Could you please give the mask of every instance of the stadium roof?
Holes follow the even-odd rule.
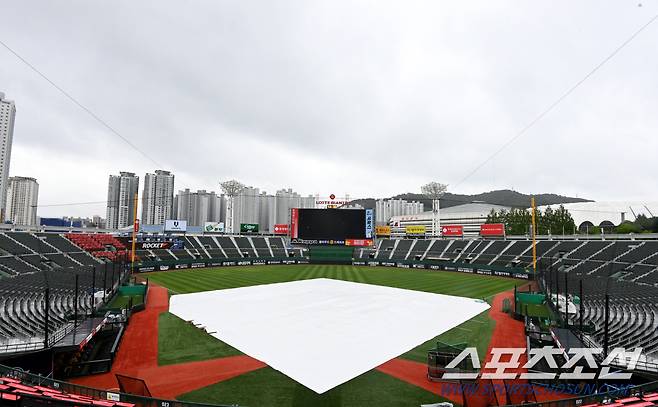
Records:
[[[496,211],[505,210],[509,211],[512,207],[480,202],[475,202],[441,209],[440,214],[442,221],[452,219],[457,219],[486,218],[492,209]],[[432,211],[428,211],[420,214],[412,215],[407,215],[393,216],[391,220],[432,220]]]
[[[571,214],[577,227],[586,222],[590,222],[594,225],[598,226],[605,222],[610,222],[618,226],[623,220],[634,221],[638,215],[642,214],[648,217],[658,216],[658,202],[640,202],[620,201],[616,202],[585,202],[562,204]],[[548,206],[542,206],[538,208],[543,211]],[[556,208],[560,205],[551,205],[552,208]]]

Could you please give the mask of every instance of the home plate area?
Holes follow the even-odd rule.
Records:
[[[366,372],[465,322],[490,308],[486,302],[467,298],[337,280],[320,278],[290,282],[177,295],[170,299],[170,312],[185,320],[202,326],[216,338],[263,362],[310,389],[321,394]]]

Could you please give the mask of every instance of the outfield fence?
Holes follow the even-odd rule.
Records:
[[[420,269],[450,271],[473,274],[506,277],[527,280],[534,280],[536,275],[523,268],[505,267],[501,266],[451,262],[447,261],[433,260],[370,260],[352,259],[351,264],[357,266],[375,266]],[[310,259],[285,257],[283,258],[261,258],[205,259],[187,259],[163,261],[143,261],[135,264],[134,272],[151,272],[214,267],[276,265],[308,264]]]

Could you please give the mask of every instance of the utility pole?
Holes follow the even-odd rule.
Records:
[[[133,214],[134,220],[132,236],[131,257],[131,273],[134,273],[135,254],[136,244],[136,237],[139,227],[139,221],[137,218],[138,194],[137,191],[134,196],[134,209]]]
[[[532,272],[537,276],[537,224],[535,212],[536,212],[535,197],[533,196],[530,200],[530,205],[532,208]]]

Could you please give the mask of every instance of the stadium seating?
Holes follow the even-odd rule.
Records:
[[[29,254],[34,253],[29,248],[19,243],[13,239],[4,234],[0,234],[0,249],[1,249],[10,254],[17,255],[25,254]]]
[[[571,296],[577,296],[581,279],[584,287],[583,314],[584,323],[593,325],[591,339],[596,343],[602,344],[604,333],[604,299],[606,291],[610,299],[609,339],[611,347],[643,347],[647,356],[658,363],[658,242],[631,240],[624,241],[578,240],[543,241],[537,243],[536,251],[539,264],[546,269],[561,270],[559,293],[564,291],[564,272],[568,277],[568,289]],[[377,249],[375,259],[380,261],[409,260],[430,260],[460,263],[470,263],[476,266],[529,267],[532,261],[531,241],[526,240],[512,240],[496,241],[476,239],[472,240],[429,240],[381,239]],[[357,250],[357,258],[368,259],[368,250]],[[574,324],[579,321],[579,315],[570,315],[570,322]]]
[[[197,236],[184,236],[183,239],[185,249],[192,256],[196,259],[207,259],[211,258],[210,254],[205,250],[203,246],[199,241]],[[180,252],[180,256],[177,250],[174,254],[179,258],[184,255]]]
[[[393,248],[391,256],[392,259],[406,259],[407,255],[408,255],[414,240],[402,239],[397,240],[397,245]]]
[[[455,260],[466,248],[471,242],[467,240],[453,240],[446,243],[448,243],[443,252],[442,257],[449,260]],[[434,247],[436,243],[429,250],[439,249]]]
[[[432,240],[426,255],[420,260],[428,259],[429,260],[434,260],[441,259],[444,251],[452,242],[448,240]]]
[[[252,237],[251,239],[255,249],[256,253],[259,258],[272,258],[273,256],[268,245],[268,243],[265,238],[259,237]]]
[[[289,256],[285,248],[286,247],[283,238],[279,237],[270,237],[268,239],[269,243],[273,256],[279,258],[283,258]]]
[[[38,384],[29,383],[13,377],[2,376],[0,379],[0,404],[5,405],[53,405],[88,406],[113,407],[134,407],[135,403],[112,401],[93,397],[86,395],[63,391],[57,388],[45,386],[40,380]]]
[[[217,237],[217,241],[228,258],[235,259],[243,257],[240,251],[231,238],[226,236]]]
[[[411,248],[409,253],[407,259],[413,260],[415,259],[419,259],[424,255],[428,248],[431,242],[430,240],[422,239],[418,239],[420,240],[415,240],[415,242]]]
[[[99,258],[103,258],[113,262],[119,261],[122,258],[128,258],[130,253],[122,242],[113,236],[108,234],[68,233],[70,234],[66,234],[66,238],[76,245],[89,252],[95,257]]]
[[[471,261],[474,263],[483,264],[487,265],[495,259],[511,245],[511,242],[507,241],[493,241],[477,256]]]
[[[380,260],[384,260],[389,259],[395,246],[395,240],[387,239],[383,239],[385,240],[381,240],[375,256],[376,259]]]
[[[472,263],[491,243],[490,241],[486,241],[472,241],[469,245],[465,247],[457,257],[456,260],[463,263]]]
[[[241,255],[246,258],[254,258],[258,257],[256,252],[250,241],[252,240],[245,237],[237,237],[237,236],[233,238],[239,250]]]
[[[514,266],[522,261],[517,258],[531,248],[531,242],[526,240],[522,241],[516,241],[503,252],[498,257],[497,259],[490,263],[491,265],[506,266]]]
[[[0,280],[0,337],[0,344],[10,341],[22,340],[26,342],[42,340],[45,324],[45,288],[50,287],[50,300],[49,329],[51,333],[56,331],[69,323],[68,318],[74,311],[75,275],[79,275],[79,285],[78,297],[79,314],[83,315],[92,309],[92,297],[91,290],[92,286],[98,288],[112,286],[111,277],[108,273],[104,284],[103,279],[103,273],[99,270],[95,273],[82,269],[73,270],[69,269],[61,269],[29,273],[25,273],[14,277]],[[95,277],[95,283],[92,278]]]
[[[77,300],[79,307],[79,315],[84,315],[91,310],[93,301],[91,288],[102,289],[112,287],[112,274],[104,272],[103,264],[80,247],[58,234],[17,232],[5,232],[0,234],[0,346],[43,341],[46,321],[45,289],[50,287],[48,329],[51,334],[70,325],[69,318],[75,307],[75,275],[79,276],[79,288]],[[107,238],[101,238],[102,243],[114,244],[121,250],[122,246]],[[116,258],[116,251],[112,251],[107,257]],[[89,239],[82,237],[80,241],[86,244]]]

